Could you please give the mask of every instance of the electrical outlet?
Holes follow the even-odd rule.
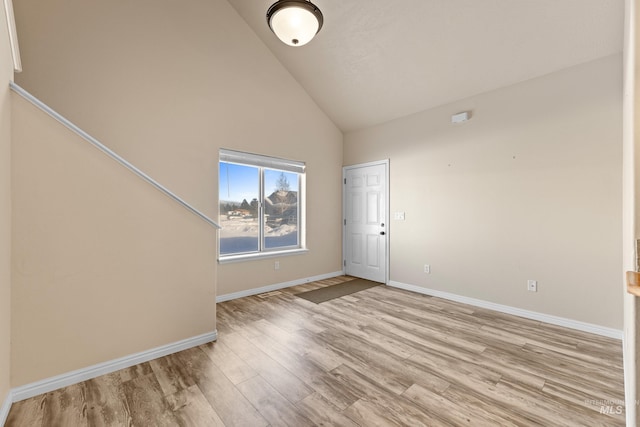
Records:
[[[279,270],[280,269],[280,265],[279,261],[275,261],[274,264],[274,268],[275,270]]]
[[[527,290],[533,292],[537,292],[537,281],[535,280],[528,280],[527,283]]]
[[[424,273],[429,274],[430,274],[430,265],[426,264],[424,266]]]

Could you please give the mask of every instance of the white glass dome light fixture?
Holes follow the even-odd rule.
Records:
[[[321,11],[314,4],[309,1],[303,0],[279,0],[270,6],[267,12],[267,21],[270,28],[279,39],[284,43],[290,46],[301,46],[307,44],[321,30],[323,23],[323,16]]]

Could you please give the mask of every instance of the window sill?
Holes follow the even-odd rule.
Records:
[[[279,251],[256,253],[237,255],[226,256],[218,259],[218,264],[223,264],[240,262],[272,258],[287,256],[292,255],[298,255],[303,254],[309,252],[309,250],[305,248],[298,248],[295,249]]]

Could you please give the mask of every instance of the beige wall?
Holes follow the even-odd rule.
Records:
[[[219,295],[341,270],[341,193],[342,135],[225,0],[196,0],[189,3],[161,0],[90,2],[80,0],[52,1],[20,0],[15,7],[25,70],[17,82],[206,214],[217,217],[217,156],[220,147],[307,161],[308,254],[280,259],[281,269],[275,272],[272,261],[257,261],[219,266]]]
[[[621,56],[613,56],[374,127],[345,135],[344,161],[346,165],[390,158],[391,212],[405,211],[407,220],[390,222],[391,280],[622,330],[621,248],[622,74]],[[463,110],[473,110],[473,117],[468,123],[453,126],[449,116]],[[538,293],[526,291],[527,279],[538,280]],[[431,264],[431,274],[423,274],[423,264]]]
[[[11,137],[10,128],[11,111],[10,94],[8,84],[13,78],[13,65],[4,10],[0,10],[0,19],[0,407],[4,401],[10,388],[10,330],[11,274],[10,268],[11,260],[11,183],[10,179],[11,173],[10,155]]]
[[[13,246],[12,339],[12,386],[17,386],[210,332],[215,331],[215,229],[38,110],[14,93],[12,125]]]

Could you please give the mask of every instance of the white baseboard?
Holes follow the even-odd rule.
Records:
[[[315,281],[327,279],[344,275],[343,271],[339,271],[316,276],[270,285],[258,288],[255,288],[228,294],[217,296],[216,301],[218,303],[231,300],[245,297],[273,291],[281,289]]]
[[[216,340],[217,338],[217,331],[207,333],[189,338],[162,346],[127,356],[66,373],[53,377],[15,388],[11,390],[12,401],[16,402],[90,379],[142,363],[180,351]]]
[[[623,331],[615,329],[579,321],[517,308],[505,305],[490,302],[441,291],[426,288],[394,281],[390,281],[388,285],[394,287],[414,292],[437,297],[449,300],[513,315],[573,329],[621,340],[623,339]]]
[[[0,408],[0,426],[4,426],[6,421],[13,402],[11,389],[10,390]]]

